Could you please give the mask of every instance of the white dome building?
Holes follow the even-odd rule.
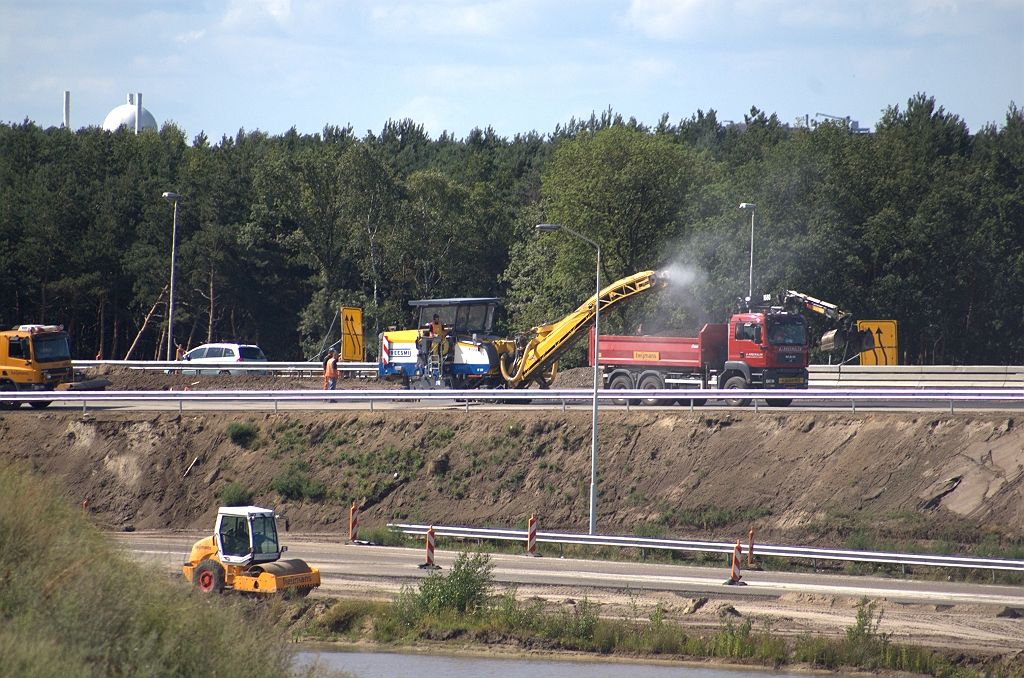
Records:
[[[127,96],[127,103],[113,109],[105,118],[102,126],[104,130],[113,132],[124,126],[135,131],[149,130],[158,131],[158,126],[154,116],[147,110],[141,107],[142,93],[133,96],[130,92]],[[139,122],[138,128],[136,125],[137,118]]]

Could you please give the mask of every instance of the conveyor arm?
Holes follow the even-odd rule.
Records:
[[[500,356],[501,373],[509,388],[523,388],[534,382],[545,383],[547,374],[552,374],[561,355],[583,337],[593,322],[595,315],[595,298],[593,295],[577,309],[556,323],[535,327],[512,340],[502,340],[493,342]],[[663,288],[668,284],[668,272],[645,271],[619,280],[601,290],[599,297],[601,314],[615,305],[630,298]]]

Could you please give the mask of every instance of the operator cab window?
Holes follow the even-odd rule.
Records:
[[[255,515],[252,520],[253,550],[254,554],[275,554],[279,552],[278,539],[276,529],[276,524],[273,516],[265,516]]]
[[[446,329],[455,326],[457,307],[453,306],[426,306],[421,308],[420,317],[420,328],[426,328],[432,321],[435,314],[439,315],[439,320]]]
[[[250,551],[248,524],[245,516],[223,516],[221,523],[220,536],[223,547],[224,554],[228,556],[246,556]]]
[[[758,344],[761,344],[761,324],[747,323],[737,324],[735,330],[735,339],[738,341],[751,341]]]
[[[13,337],[9,339],[8,355],[10,359],[19,359],[28,360],[25,354],[24,347],[21,338]]]
[[[488,305],[480,304],[459,307],[455,328],[456,332],[462,334],[482,333],[487,331]]]

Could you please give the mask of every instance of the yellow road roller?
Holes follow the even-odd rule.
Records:
[[[320,584],[320,572],[300,559],[280,559],[288,547],[279,545],[275,511],[255,506],[240,507],[219,507],[214,534],[195,543],[183,568],[184,577],[203,592],[216,593],[231,589],[252,595],[263,596],[294,589],[298,595],[306,595]]]

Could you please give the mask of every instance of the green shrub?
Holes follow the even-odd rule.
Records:
[[[280,631],[276,631],[266,610],[241,599],[203,597],[183,581],[169,582],[162,573],[144,568],[111,547],[105,537],[65,500],[55,483],[40,481],[28,473],[0,463],[0,571],[3,575],[0,591],[0,653],[4,676],[172,676],[215,675],[221,678],[291,677],[289,652]]]
[[[296,459],[291,462],[283,473],[273,478],[270,484],[270,489],[276,492],[285,498],[297,501],[305,498],[317,502],[326,496],[327,490],[325,483],[311,480],[306,472],[310,469],[308,463],[301,459]]]
[[[593,639],[598,623],[598,613],[600,605],[589,601],[585,595],[579,602],[568,609],[563,607],[557,614],[551,616],[546,620],[545,631],[547,636],[565,641],[588,641]]]
[[[234,481],[223,487],[218,494],[221,505],[226,506],[247,506],[251,504],[253,496],[253,492],[240,482]]]
[[[508,632],[519,632],[536,630],[539,626],[543,601],[537,601],[528,605],[519,601],[516,596],[518,588],[513,584],[498,600],[494,612],[495,620],[502,629]]]
[[[405,535],[399,528],[386,526],[368,530],[360,530],[359,538],[374,544],[378,544],[388,546],[406,546],[409,541]]]
[[[225,429],[225,433],[230,440],[237,445],[244,448],[248,448],[257,438],[260,430],[256,424],[249,422],[230,422]]]
[[[437,614],[444,611],[469,612],[482,608],[486,605],[493,567],[488,554],[462,552],[457,558],[450,572],[446,576],[436,571],[419,584],[419,606],[424,613]]]

